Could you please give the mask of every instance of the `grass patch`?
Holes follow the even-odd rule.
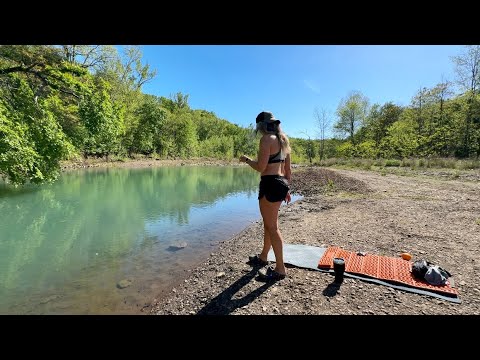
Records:
[[[332,179],[328,179],[327,183],[324,187],[324,193],[326,194],[335,192],[337,188],[333,180]]]
[[[364,194],[348,192],[341,192],[337,193],[337,195],[338,198],[349,199],[364,199],[369,197]]]
[[[360,168],[369,169],[373,167],[397,167],[415,169],[446,169],[469,170],[480,169],[480,159],[466,159],[444,158],[413,158],[393,159],[381,159],[345,158],[331,158],[320,161],[320,165],[325,167],[338,166],[343,166],[349,168]]]

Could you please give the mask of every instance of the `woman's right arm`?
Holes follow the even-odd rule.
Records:
[[[253,160],[243,155],[240,157],[240,161],[242,161],[246,163],[255,170],[261,173],[265,170],[268,164],[269,153],[270,149],[270,142],[268,137],[264,136],[260,139],[259,149],[258,153],[257,160]]]

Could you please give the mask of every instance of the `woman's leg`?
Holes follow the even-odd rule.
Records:
[[[263,248],[259,256],[261,260],[266,261],[271,247],[271,243],[269,231],[268,231],[264,220],[264,237]],[[262,216],[263,217],[261,202],[261,200],[259,200],[259,205]],[[264,196],[263,199],[265,198]]]
[[[282,202],[269,202],[264,195],[259,201],[260,205],[260,211],[263,219],[265,235],[264,236],[264,248],[262,252],[262,256],[266,248],[270,249],[270,245],[267,242],[271,243],[275,256],[276,262],[275,271],[281,274],[286,274],[286,271],[283,259],[283,240],[278,225],[278,213]]]

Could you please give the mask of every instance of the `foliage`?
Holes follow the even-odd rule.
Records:
[[[234,146],[233,137],[229,136],[222,136],[220,137],[212,137],[200,143],[199,148],[199,153],[203,156],[208,155],[205,157],[210,157],[220,159],[231,160],[234,156]]]
[[[150,154],[157,151],[160,146],[159,138],[160,136],[160,131],[167,116],[167,110],[166,110],[160,106],[160,102],[157,98],[144,96],[143,103],[135,110],[135,122],[129,127],[129,132],[125,138],[128,139],[127,146],[129,154],[135,153]]]
[[[108,90],[109,84],[103,80],[99,79],[94,91],[86,96],[79,106],[79,112],[80,118],[85,127],[87,134],[84,140],[84,144],[83,151],[85,155],[106,156],[118,150],[120,140],[119,136],[123,131],[123,127],[121,113],[112,102]]]
[[[405,119],[407,120],[398,121],[388,128],[387,135],[382,141],[380,145],[380,156],[386,158],[401,158],[414,156],[416,154],[416,150],[418,146],[418,142],[415,130],[416,129],[415,125],[411,119]]]
[[[55,119],[52,113],[46,110],[41,99],[37,104],[34,100],[33,91],[24,80],[18,78],[11,82],[16,84],[15,93],[10,97],[11,102],[5,102],[4,97],[0,96],[0,174],[9,181],[16,185],[24,184],[28,182],[37,183],[55,180],[59,173],[60,167],[59,162],[70,154],[73,148]]]
[[[177,112],[168,114],[159,131],[159,134],[157,151],[162,157],[177,158],[189,158],[197,156],[198,144],[196,130],[196,126],[192,118],[192,114],[188,110],[184,109]]]

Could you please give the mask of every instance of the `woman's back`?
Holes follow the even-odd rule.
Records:
[[[284,175],[284,162],[287,155],[283,151],[279,140],[277,136],[273,134],[266,134],[262,136],[260,141],[268,144],[268,161],[267,165],[265,169],[261,174],[262,176],[267,175]],[[266,156],[263,154],[261,150],[259,156]]]

